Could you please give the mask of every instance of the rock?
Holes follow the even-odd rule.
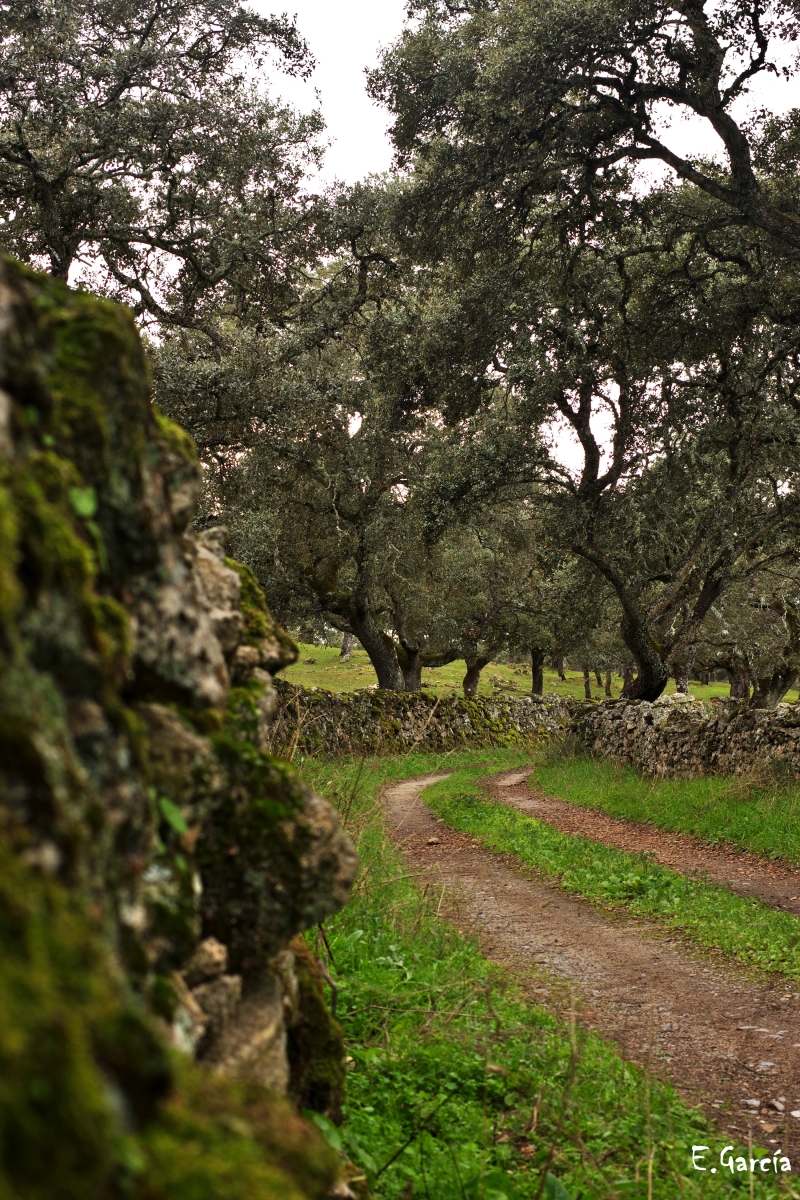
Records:
[[[224,974],[227,969],[228,959],[228,952],[226,947],[214,938],[206,938],[198,946],[182,973],[187,984],[191,989],[200,984],[213,980]]]
[[[218,978],[191,989],[193,997],[204,1013],[208,1023],[207,1030],[209,1036],[219,1036],[225,1029],[236,1012],[242,997],[242,977],[237,975],[222,975]]]
[[[203,1061],[219,1073],[252,1080],[279,1094],[287,1093],[289,1074],[286,1043],[287,1039],[281,980],[275,974],[266,971],[252,980],[248,991],[236,1009],[234,1018],[227,1021],[204,1054]]]
[[[297,650],[273,620],[251,571],[225,558],[223,531],[190,532],[202,478],[193,440],[150,404],[148,364],[129,311],[6,261],[0,268],[0,942],[0,994],[26,997],[0,1011],[4,1122],[16,1132],[15,1153],[0,1164],[0,1192],[40,1196],[27,1171],[42,1162],[56,1162],[63,1195],[115,1195],[136,1161],[136,1194],[162,1195],[164,1155],[172,1194],[218,1194],[220,1178],[238,1181],[230,1196],[247,1196],[248,1179],[268,1180],[274,1194],[322,1198],[342,1173],[335,1154],[290,1105],[274,1098],[289,1079],[285,1017],[296,1010],[297,992],[264,966],[269,953],[281,955],[290,937],[344,904],[355,870],[355,853],[329,805],[309,791],[291,768],[266,754],[274,698],[270,672],[293,660]],[[219,1060],[255,1079],[245,1090],[192,1061],[175,1066],[166,1042],[200,1059],[227,1036],[230,1052]],[[198,1128],[227,1128],[210,1151]],[[209,900],[214,921],[235,939],[205,927]],[[241,1016],[251,1033],[233,1038]]]

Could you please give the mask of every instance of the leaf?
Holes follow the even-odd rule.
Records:
[[[522,1200],[520,1194],[514,1186],[509,1177],[499,1170],[494,1170],[487,1173],[476,1176],[469,1180],[465,1186],[465,1193],[469,1200]]]
[[[370,1174],[375,1175],[378,1169],[376,1161],[371,1154],[367,1151],[359,1140],[352,1132],[346,1130],[346,1136],[347,1148],[350,1156],[358,1165],[362,1167]]]
[[[164,819],[176,833],[183,835],[188,832],[188,825],[180,809],[173,802],[163,796],[158,802],[158,806]]]
[[[316,1126],[329,1146],[337,1152],[343,1152],[343,1143],[341,1134],[338,1128],[328,1118],[321,1114],[306,1109],[303,1113],[305,1119]]]
[[[546,1178],[544,1193],[546,1200],[571,1200],[570,1194],[558,1178],[548,1171]]]
[[[68,493],[71,505],[78,516],[85,519],[90,519],[96,515],[98,507],[97,495],[95,489],[90,486],[85,488],[71,487]]]

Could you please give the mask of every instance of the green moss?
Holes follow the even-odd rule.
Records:
[[[0,623],[7,627],[14,619],[19,609],[22,593],[16,574],[19,556],[18,523],[15,506],[8,488],[0,485]]]
[[[288,1054],[290,1066],[290,1091],[302,1110],[310,1110],[340,1120],[346,1074],[344,1033],[341,1026],[330,1014],[326,1000],[322,975],[304,940],[298,937],[290,944],[295,956],[295,970],[299,991],[297,1012],[288,1032]]]
[[[165,416],[157,405],[153,403],[152,410],[159,438],[168,448],[176,456],[192,463],[199,462],[199,455],[195,441],[188,432]]]
[[[255,1084],[230,1082],[187,1065],[181,1069],[175,1094],[163,1108],[160,1119],[143,1132],[140,1141],[144,1164],[133,1189],[133,1200],[279,1200],[325,1200],[340,1172],[337,1157],[316,1133],[290,1107]]]
[[[232,970],[256,967],[280,948],[284,929],[295,919],[292,911],[306,844],[291,820],[302,807],[305,792],[297,774],[288,765],[225,733],[212,739],[216,752],[225,767],[229,782],[224,798],[204,825],[197,847],[196,858],[203,882],[202,907],[204,936],[214,936],[228,946]]]
[[[170,1083],[166,1056],[142,1016],[125,1008],[118,986],[110,975],[102,942],[73,894],[33,873],[4,847],[0,849],[0,1148],[0,1194],[50,1200],[54,1180],[58,1180],[60,1198],[80,1200],[96,1193],[112,1173],[121,1130],[113,1096],[119,1094],[124,1108],[135,1095],[146,1109]],[[125,1025],[125,1037],[107,1037],[114,1024]]]
[[[250,568],[231,558],[225,558],[225,564],[239,575],[241,583],[241,593],[240,608],[245,620],[244,640],[249,644],[259,648],[264,639],[269,638],[275,641],[279,651],[280,665],[288,665],[296,661],[298,653],[297,646],[274,621],[270,614],[264,594]]]

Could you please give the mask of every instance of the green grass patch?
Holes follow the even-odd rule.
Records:
[[[647,779],[630,767],[611,761],[584,757],[554,756],[537,766],[532,779],[543,792],[573,804],[598,809],[611,816],[650,822],[660,828],[696,835],[711,843],[730,842],[754,852],[774,857],[781,856],[800,864],[800,785],[726,777],[702,777],[680,780]]]
[[[479,784],[482,770],[464,770],[425,791],[425,802],[452,827],[479,838],[494,851],[514,854],[527,866],[558,880],[564,889],[610,908],[623,908],[639,916],[654,919],[667,930],[678,932],[704,948],[718,950],[741,962],[767,972],[779,972],[794,980],[800,977],[800,920],[794,915],[775,910],[758,901],[740,897],[723,888],[692,878],[683,876],[643,855],[634,855],[584,838],[565,834],[532,817],[488,799]]]
[[[301,643],[298,663],[282,671],[281,678],[291,683],[308,687],[319,687],[334,691],[349,691],[377,685],[377,677],[365,651],[357,649],[348,663],[340,663],[339,648]],[[478,696],[487,697],[502,695],[523,697],[531,692],[530,663],[514,664],[491,662],[482,672],[478,692]],[[464,662],[456,661],[440,668],[423,670],[423,690],[439,695],[462,695],[462,682],[465,671]],[[565,671],[565,680],[560,680],[556,671],[544,670],[544,692],[577,699],[584,699],[584,685],[582,673],[570,670]],[[717,682],[704,686],[692,680],[689,691],[698,699],[705,700],[729,694],[729,684]],[[612,685],[613,697],[619,698],[623,682],[621,675],[614,675]],[[591,687],[593,699],[604,698],[604,687],[598,687],[593,673]],[[670,680],[664,694],[672,694],[675,690],[674,680]],[[787,695],[787,700],[797,699],[797,691]]]
[[[482,957],[474,943],[437,917],[440,889],[421,887],[386,836],[377,795],[382,783],[438,770],[455,770],[464,788],[434,789],[438,799],[473,792],[478,773],[510,768],[526,761],[524,753],[511,750],[482,750],[445,755],[417,754],[401,759],[301,763],[305,777],[336,804],[359,849],[361,868],[351,903],[326,926],[338,991],[338,1015],[344,1026],[351,1058],[344,1126],[326,1129],[363,1170],[375,1200],[420,1200],[536,1200],[642,1197],[662,1198],[743,1195],[739,1177],[695,1173],[691,1167],[691,1145],[702,1144],[721,1150],[725,1140],[671,1090],[625,1061],[596,1034],[576,1029],[528,1003],[503,972]],[[785,1195],[774,1178],[754,1181],[758,1197]]]

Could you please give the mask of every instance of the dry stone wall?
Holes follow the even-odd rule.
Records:
[[[620,700],[597,702],[576,701],[554,696],[515,698],[437,699],[426,692],[404,693],[367,690],[344,693],[302,688],[277,680],[277,715],[269,733],[274,748],[289,754],[392,754],[414,750],[443,751],[463,746],[507,746],[575,738],[586,752],[621,760],[652,776],[685,777],[702,774],[747,774],[765,769],[788,778],[800,777],[800,704],[783,704],[770,711],[748,709],[746,702],[721,699],[705,703],[682,695],[664,696],[652,703]]]
[[[268,750],[274,672],[294,659],[295,648],[273,621],[252,573],[225,557],[224,531],[191,532],[191,521],[202,480],[194,443],[151,406],[147,362],[130,312],[5,261],[0,263],[0,1097],[0,1194],[36,1200],[183,1200],[224,1195],[232,1200],[316,1200],[352,1194],[341,1177],[346,1168],[300,1111],[309,1107],[336,1116],[345,1068],[342,1041],[300,934],[346,903],[357,857],[331,806]]]
[[[285,753],[321,754],[325,755],[406,753],[412,750],[448,750],[462,746],[509,746],[530,741],[553,740],[564,736],[571,720],[570,703],[557,696],[499,699],[448,697],[441,699],[424,692],[405,693],[365,689],[349,693],[335,693],[320,689],[302,689],[278,680],[279,710],[271,732],[274,747]]]
[[[751,710],[745,702],[723,698],[704,703],[681,695],[663,696],[653,703],[618,700],[574,706],[573,729],[583,747],[594,754],[623,761],[652,777],[688,777],[698,775],[740,775],[767,770],[775,776],[791,778],[800,777],[800,704],[782,704],[773,710]]]

